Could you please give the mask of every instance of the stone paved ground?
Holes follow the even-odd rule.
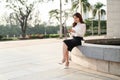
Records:
[[[120,80],[120,77],[115,76],[104,73],[98,72],[84,68],[75,64],[71,62],[70,67],[69,69],[62,69],[65,67],[57,63],[61,60],[62,52],[62,40],[56,39],[43,39],[41,40],[32,40],[18,41],[0,42],[0,80]]]

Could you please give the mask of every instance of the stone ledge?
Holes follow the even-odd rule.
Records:
[[[81,54],[85,55],[87,57],[98,59],[109,61],[118,62],[120,62],[120,46],[116,46],[104,45],[90,44],[85,43],[84,45],[76,47],[83,53]]]
[[[118,46],[115,50],[115,46],[111,47],[113,46],[108,47],[104,46],[103,47],[100,45],[96,45],[86,44],[82,45],[84,46],[80,46],[73,48],[73,49],[71,53],[71,58],[73,62],[80,65],[84,67],[86,67],[90,69],[103,72],[116,75],[120,76],[120,50]]]

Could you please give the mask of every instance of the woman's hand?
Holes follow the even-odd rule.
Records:
[[[69,29],[68,32],[70,33],[71,32],[75,33],[75,30],[71,29]]]

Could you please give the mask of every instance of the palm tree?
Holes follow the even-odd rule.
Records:
[[[91,7],[91,4],[87,1],[89,0],[72,0],[72,10],[76,10],[77,12],[77,10],[80,6],[80,12],[83,17],[83,13],[87,13],[85,12],[90,11]]]
[[[101,17],[106,14],[106,11],[103,9],[101,8],[106,5],[102,4],[104,3],[98,2],[94,5],[93,14],[93,15],[95,18],[97,14],[98,16],[98,35],[102,34],[101,33],[101,24],[100,26],[101,21]]]
[[[56,9],[49,11],[49,16],[50,14],[49,20],[52,20],[53,19],[60,23],[60,10],[59,9]],[[62,19],[62,24],[65,23],[67,22],[65,21],[69,18],[68,17],[72,15],[72,13],[70,9],[66,9],[62,11],[62,17],[61,15]]]
[[[49,19],[49,20],[54,19],[58,21],[59,23],[60,21],[60,10],[56,9],[49,11],[50,18]]]
[[[60,18],[59,16],[60,20],[60,38],[62,38],[62,0],[59,1],[60,5]],[[53,1],[55,0],[51,0],[49,1]],[[67,3],[67,0],[66,1]],[[49,11],[49,13],[50,13],[50,12]]]
[[[62,17],[62,29],[59,29],[62,30],[62,34],[64,34],[65,35],[66,31],[65,30],[66,30],[66,22],[69,16],[71,16],[72,13],[71,13],[71,10],[70,9],[66,9],[62,11],[62,14],[61,17]],[[59,9],[54,9],[54,10],[49,11],[49,15],[50,15],[49,20],[50,22],[53,21],[53,19],[56,20],[57,22],[60,23],[60,10]],[[59,37],[62,38],[62,36]],[[54,21],[55,22],[55,21]],[[65,33],[64,33],[65,32]]]

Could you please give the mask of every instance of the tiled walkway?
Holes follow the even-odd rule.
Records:
[[[77,65],[72,63],[70,64],[70,68],[68,69],[62,69],[65,67],[57,63],[61,60],[62,52],[62,40],[54,39],[45,39],[43,40],[32,40],[20,41],[4,42],[0,42],[0,80],[120,80],[120,77],[103,73],[90,70]]]

